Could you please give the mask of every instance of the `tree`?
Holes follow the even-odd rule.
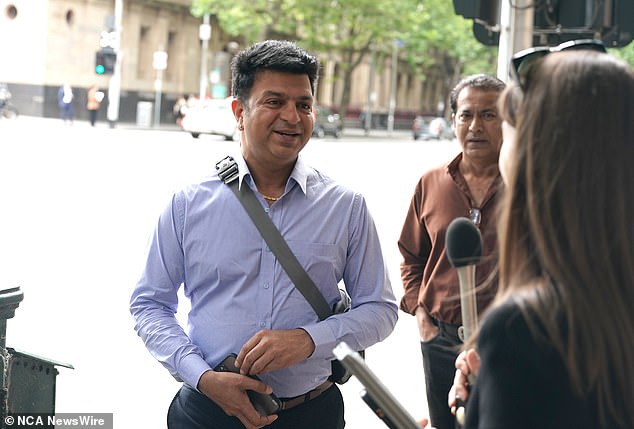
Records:
[[[496,74],[498,49],[494,47],[484,46],[475,39],[472,29],[472,20],[463,18],[455,14],[452,3],[446,0],[421,0],[416,9],[410,12],[412,25],[405,31],[402,37],[406,43],[406,59],[412,70],[426,83],[425,88],[434,88],[421,95],[421,110],[426,111],[436,108],[437,100],[444,100],[444,105],[448,106],[449,91],[462,76],[477,73]]]
[[[383,64],[386,57],[391,55],[395,40],[401,41],[404,47],[398,51],[402,66],[406,65],[424,84],[419,110],[434,110],[438,100],[447,100],[451,87],[463,76],[475,73],[496,74],[498,48],[481,45],[473,36],[473,21],[456,15],[451,0],[394,0],[390,1],[364,0],[193,0],[192,12],[196,17],[207,13],[215,16],[224,32],[243,38],[246,43],[272,38],[283,38],[295,40],[303,46],[336,63],[342,85],[342,92],[338,104],[339,112],[343,118],[350,101],[353,72],[370,53],[374,54],[376,64]],[[634,42],[624,48],[610,50],[634,65]]]
[[[297,24],[302,18],[302,0],[193,0],[191,9],[194,16],[202,16],[206,14],[215,15],[223,31],[230,35],[243,37],[248,44],[258,41],[274,38],[282,38],[297,39]]]
[[[609,53],[621,58],[625,61],[631,66],[634,67],[634,42],[630,42],[629,44],[621,48],[609,49]]]
[[[302,26],[302,37],[307,46],[318,52],[328,52],[330,58],[337,62],[341,71],[342,91],[339,103],[339,113],[343,118],[350,101],[353,72],[372,51],[377,52],[380,59],[391,53],[393,44],[400,36],[398,29],[410,27],[410,10],[416,7],[417,0],[402,0],[395,2],[390,2],[371,0],[332,0],[328,3],[321,0],[305,0],[309,11]]]
[[[384,2],[371,0],[194,0],[192,10],[193,15],[200,16],[206,13],[215,15],[224,31],[235,36],[242,35],[248,43],[260,40],[284,37],[296,40],[306,48],[321,53],[337,63],[342,75],[335,77],[343,81],[341,98],[338,102],[339,112],[343,118],[350,101],[353,71],[373,48],[381,52],[389,49],[399,33],[396,29],[409,27],[410,10],[416,8],[417,0],[401,0],[393,2]]]

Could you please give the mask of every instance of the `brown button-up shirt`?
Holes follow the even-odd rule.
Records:
[[[447,165],[429,171],[423,175],[417,185],[406,217],[398,244],[403,260],[401,264],[401,275],[404,291],[399,307],[407,313],[414,314],[417,307],[422,306],[430,316],[446,323],[457,325],[462,323],[460,303],[460,288],[456,269],[450,264],[445,247],[445,234],[450,223],[457,217],[469,217],[470,208],[478,208],[481,213],[480,231],[482,235],[483,245],[481,262],[476,266],[476,287],[480,288],[477,294],[477,309],[479,314],[489,305],[497,290],[497,253],[496,214],[497,196],[502,183],[500,175],[495,180],[480,207],[475,206],[467,184],[458,167],[463,154],[459,155]]]

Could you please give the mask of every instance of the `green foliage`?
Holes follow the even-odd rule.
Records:
[[[495,72],[497,49],[478,44],[472,33],[472,22],[456,15],[450,0],[403,0],[393,1],[357,0],[193,0],[192,12],[196,17],[207,13],[215,15],[224,31],[233,36],[242,36],[249,43],[271,37],[286,37],[295,39],[311,50],[338,55],[342,58],[349,58],[353,53],[364,54],[373,49],[380,57],[390,55],[395,39],[404,42],[404,46],[400,51],[401,55],[421,77],[425,75],[428,68],[435,68],[451,74],[457,69],[466,73],[479,72]],[[342,62],[340,66],[354,68],[355,64]]]
[[[233,36],[242,36],[247,44],[266,38],[290,38],[300,41],[302,45],[314,51],[337,55],[341,58],[351,58],[352,53],[367,54],[372,48],[377,54],[380,63],[381,58],[390,55],[394,39],[405,43],[399,54],[423,80],[430,72],[452,76],[482,72],[495,74],[497,67],[497,47],[484,46],[475,39],[472,28],[473,21],[456,15],[451,0],[398,0],[388,1],[366,0],[193,0],[191,10],[196,17],[207,13],[215,15],[224,31]],[[634,66],[634,42],[627,47],[609,50]],[[340,66],[354,68],[354,64],[342,62]]]
[[[402,18],[408,15],[408,10],[415,6],[416,0],[400,0],[396,2],[381,2],[374,0],[333,0],[329,1],[317,0],[193,0],[192,9],[193,16],[201,16],[206,13],[215,15],[224,31],[235,36],[240,35],[245,37],[248,43],[256,41],[267,34],[279,34],[291,36],[302,41],[305,46],[328,50],[363,50],[371,43],[382,45],[394,39],[399,33],[393,29],[402,28],[409,24]]]
[[[416,9],[412,11],[411,26],[407,28],[407,59],[414,69],[424,75],[426,70],[430,68],[436,68],[452,74],[457,70],[459,74],[484,73],[495,74],[497,66],[497,48],[484,46],[475,39],[472,29],[472,20],[465,19],[455,14],[452,4],[446,0],[420,0]]]
[[[630,66],[634,67],[634,42],[630,42],[629,44],[624,47],[620,48],[608,49],[610,53],[626,61]]]
[[[412,11],[417,8],[418,0],[379,1],[374,0],[193,0],[192,12],[196,17],[207,13],[214,15],[225,32],[234,36],[242,36],[249,43],[267,38],[278,38],[283,37],[297,40],[301,45],[310,50],[335,57],[344,75],[336,77],[344,80],[344,92],[340,105],[346,106],[349,86],[350,73],[371,50],[386,55],[391,52],[394,41],[406,37],[408,28],[412,26]]]
[[[339,105],[345,109],[351,85],[351,73],[369,53],[374,52],[375,64],[381,67],[392,53],[395,40],[400,42],[399,56],[402,66],[405,62],[421,80],[441,81],[446,92],[461,76],[476,73],[496,74],[498,48],[480,44],[473,34],[473,21],[456,15],[451,0],[196,0],[192,0],[192,14],[200,17],[207,13],[214,16],[225,33],[235,37],[240,36],[247,44],[269,38],[283,38],[296,40],[306,48],[336,60],[342,75],[333,78],[343,80],[344,90]],[[625,47],[609,51],[634,66],[634,42]]]
[[[247,44],[270,38],[284,38],[296,40],[307,49],[321,53],[326,61],[335,60],[341,75],[331,77],[342,82],[341,99],[333,101],[338,105],[341,114],[345,114],[350,98],[353,70],[365,59],[372,57],[379,73],[392,54],[396,42],[400,48],[398,52],[401,64],[407,63],[419,78],[442,82],[443,93],[447,91],[463,73],[488,72],[495,73],[497,50],[480,45],[473,36],[470,21],[455,15],[452,3],[448,0],[391,0],[386,1],[368,0],[193,0],[191,12],[196,16],[213,15],[225,33],[235,37],[240,36]]]
[[[296,39],[297,23],[301,18],[302,0],[193,0],[191,11],[194,16],[201,16],[205,14],[215,15],[224,32],[233,36],[242,36],[248,44],[268,38],[278,38],[282,37]]]

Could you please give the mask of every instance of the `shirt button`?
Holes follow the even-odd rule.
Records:
[[[265,326],[266,328],[266,322],[262,321],[260,323],[260,327],[264,328]]]
[[[271,286],[270,285],[269,283],[265,283],[264,286],[265,289],[267,289]]]
[[[268,213],[270,212],[270,208],[265,208],[265,212]]]

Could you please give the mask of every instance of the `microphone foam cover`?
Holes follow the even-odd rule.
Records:
[[[482,253],[482,240],[481,233],[471,220],[465,217],[458,217],[452,221],[448,227],[445,238],[447,255],[451,264],[456,268],[478,264]]]

